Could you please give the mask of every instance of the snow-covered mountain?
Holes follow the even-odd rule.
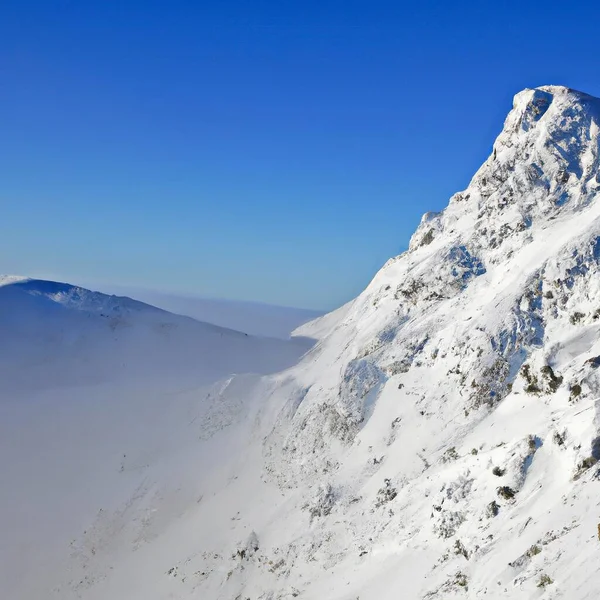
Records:
[[[156,393],[163,375],[156,373],[151,397],[117,383],[44,391],[26,403],[1,402],[0,460],[9,498],[0,505],[0,527],[11,546],[0,556],[8,598],[275,600],[295,597],[313,600],[536,598],[597,599],[600,582],[600,504],[598,400],[600,396],[600,241],[599,100],[567,88],[546,86],[518,93],[489,159],[442,213],[425,215],[406,252],[387,263],[357,300],[299,329],[296,334],[318,340],[296,365],[275,374],[231,377],[207,386]],[[53,521],[45,505],[49,496],[54,508]]]

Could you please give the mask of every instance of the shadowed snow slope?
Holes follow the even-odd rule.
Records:
[[[12,423],[0,440],[9,495],[1,514],[10,547],[1,558],[8,585],[7,597],[22,598],[274,600],[295,597],[314,600],[535,598],[596,599],[600,583],[600,507],[598,398],[600,393],[600,184],[598,145],[599,100],[563,87],[547,86],[518,93],[491,155],[464,191],[454,195],[443,213],[425,215],[406,253],[389,261],[355,301],[296,331],[319,341],[292,368],[271,375],[231,377],[203,389],[188,388],[162,395],[119,383],[40,392],[25,403],[4,402],[2,423]],[[94,490],[81,485],[79,477],[95,482]]]

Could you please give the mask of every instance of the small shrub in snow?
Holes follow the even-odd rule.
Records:
[[[377,497],[375,505],[377,509],[378,508],[394,499],[397,495],[397,490],[391,485],[391,480],[386,478],[384,481],[384,487],[380,488],[377,494]]]
[[[570,387],[570,400],[572,401],[576,401],[581,394],[582,390],[582,389],[580,384],[575,384]]]
[[[538,582],[537,587],[543,588],[544,587],[553,583],[553,580],[546,574],[542,574]]]
[[[469,560],[469,554],[466,548],[462,542],[458,538],[455,542],[454,547],[454,553],[458,555],[462,555],[465,559]]]
[[[282,558],[275,562],[271,561],[269,561],[269,572],[274,573],[279,569],[285,565],[285,560]]]
[[[248,559],[254,555],[259,549],[259,541],[256,533],[253,530],[248,537],[245,543],[239,545],[235,555],[241,560]]]
[[[527,385],[525,389],[525,392],[531,394],[537,394],[541,393],[541,390],[538,385],[537,381]]]
[[[516,493],[511,487],[507,486],[502,486],[498,488],[497,487],[497,492],[500,497],[506,500],[511,500],[515,498]]]
[[[584,313],[579,312],[575,311],[570,317],[570,323],[574,325],[578,323],[585,317]]]
[[[535,453],[540,446],[542,445],[541,441],[537,436],[533,435],[529,435],[528,439],[527,440],[529,450],[531,453]]]
[[[468,580],[466,575],[461,572],[457,572],[455,576],[455,584],[460,587],[467,588],[468,584]]]
[[[526,553],[527,557],[531,558],[536,555],[541,553],[542,550],[540,546],[536,544],[535,544],[530,547]]]
[[[486,510],[486,514],[487,518],[491,518],[496,517],[499,513],[500,509],[500,505],[494,500],[487,505]]]
[[[497,466],[495,466],[492,470],[492,472],[495,476],[500,477],[502,477],[505,473],[506,472],[505,469],[503,469]]]
[[[454,446],[446,450],[441,458],[442,463],[445,463],[456,460],[460,457],[459,456]]]
[[[555,393],[562,383],[563,381],[563,377],[555,374],[551,366],[546,364],[541,370],[542,375],[545,377],[547,386],[550,392]]]
[[[536,376],[531,373],[531,368],[528,364],[524,364],[521,369],[521,374],[525,380],[527,385],[525,387],[524,392],[532,394],[537,394],[541,392],[538,381]]]
[[[429,229],[425,234],[421,240],[419,246],[424,246],[428,245],[433,241],[434,237],[434,233],[433,229]]]
[[[573,478],[575,480],[579,479],[583,474],[597,463],[598,459],[594,456],[590,456],[585,459],[578,464]]]

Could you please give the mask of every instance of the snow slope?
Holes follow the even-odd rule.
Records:
[[[115,402],[120,416],[113,445],[105,441],[115,417],[91,394],[29,399],[29,413],[1,439],[2,473],[28,473],[29,487],[7,486],[26,515],[35,514],[44,504],[31,490],[51,488],[57,506],[64,500],[83,514],[67,519],[69,541],[59,539],[67,524],[50,535],[48,513],[32,531],[30,546],[20,546],[22,522],[0,511],[6,525],[17,523],[6,538],[19,550],[6,553],[11,598],[151,599],[181,598],[274,600],[295,597],[314,600],[535,598],[596,599],[600,588],[600,505],[598,400],[600,396],[600,188],[598,131],[600,100],[560,86],[547,86],[519,93],[489,156],[465,190],[453,196],[444,212],[425,215],[406,253],[389,261],[357,300],[297,330],[318,341],[293,367],[270,375],[228,378],[206,390],[183,390],[168,402],[157,396],[141,399],[119,384]],[[75,477],[94,469],[105,483],[81,501],[68,492]],[[44,552],[32,567],[28,555],[38,531],[42,540],[54,539],[51,559]],[[34,456],[26,449],[48,447],[55,431],[68,432],[52,455]],[[0,421],[15,423],[13,414]]]

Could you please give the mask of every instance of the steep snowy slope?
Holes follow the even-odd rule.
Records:
[[[598,157],[599,100],[563,88],[547,87],[520,93],[490,156],[465,191],[454,196],[444,213],[425,216],[406,253],[386,264],[344,318],[314,350],[296,374],[301,402],[292,401],[266,444],[267,457],[281,486],[322,485],[315,491],[318,511],[312,526],[322,560],[332,572],[327,584],[312,596],[394,598],[400,589],[408,598],[445,598],[455,593],[472,597],[538,597],[546,588],[551,597],[596,598],[600,577],[597,565],[600,488],[594,465],[600,455],[597,418],[600,308],[600,219]],[[338,586],[345,577],[351,582],[349,593]]]
[[[425,215],[406,253],[388,262],[362,295],[340,314],[329,317],[331,328],[316,326],[320,342],[297,367],[279,378],[260,417],[265,477],[282,495],[263,489],[255,502],[273,506],[269,515],[254,515],[243,502],[230,508],[246,514],[247,527],[256,531],[258,549],[221,562],[208,558],[193,565],[210,576],[200,586],[206,597],[223,598],[415,598],[535,598],[539,597],[596,598],[600,583],[598,524],[600,520],[600,486],[594,465],[600,456],[597,415],[600,313],[600,222],[598,144],[599,100],[561,87],[546,87],[519,93],[491,155],[464,192],[455,195],[444,213]],[[214,551],[234,548],[232,538],[214,544]],[[300,329],[309,334],[315,324]]]
[[[464,191],[453,196],[445,212],[425,215],[406,253],[388,262],[358,299],[297,331],[319,341],[297,364],[286,371],[248,380],[234,378],[205,391],[186,392],[166,411],[154,402],[161,419],[135,438],[119,466],[118,454],[102,465],[107,481],[119,470],[127,483],[119,497],[86,499],[97,510],[81,517],[66,550],[57,542],[51,565],[27,570],[27,548],[9,562],[13,598],[72,598],[272,600],[296,597],[313,600],[536,598],[597,599],[600,586],[600,505],[598,400],[600,396],[600,206],[599,141],[600,101],[564,87],[549,86],[520,92],[489,157]],[[170,441],[141,456],[135,452],[147,432]],[[40,473],[41,459],[15,457],[9,467]],[[137,418],[127,411],[122,444]],[[41,503],[33,498],[26,512],[38,510]],[[95,440],[89,447],[90,457],[98,456]],[[52,458],[44,471],[57,472]],[[85,418],[86,435],[94,429]]]

